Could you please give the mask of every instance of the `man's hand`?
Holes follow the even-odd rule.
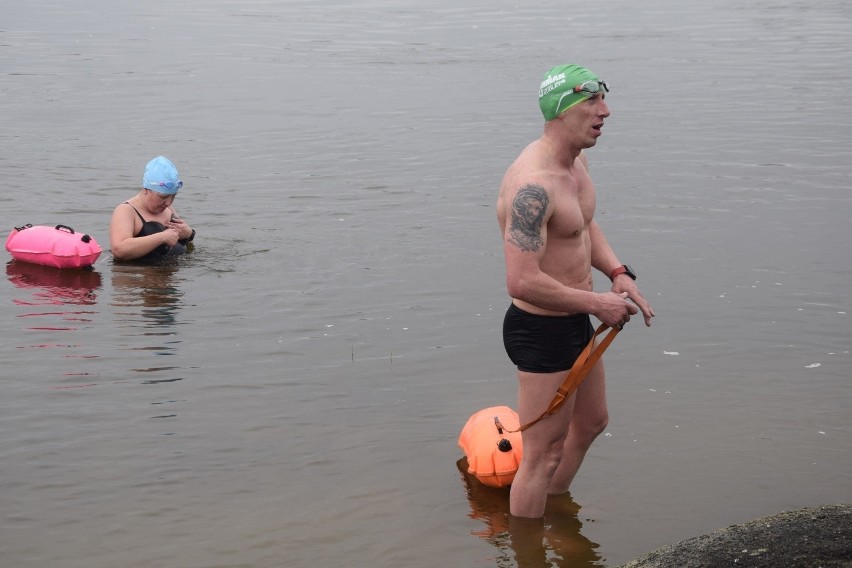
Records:
[[[654,311],[639,290],[634,280],[626,275],[620,275],[615,277],[611,290],[612,292],[628,299],[634,303],[642,312],[646,326],[650,327],[651,323],[651,318],[655,317]],[[635,309],[632,313],[636,313]]]
[[[627,293],[621,293],[610,292],[600,294],[601,306],[593,315],[608,326],[620,328],[630,320],[630,316],[637,313],[638,310],[636,306],[627,301],[628,297]]]

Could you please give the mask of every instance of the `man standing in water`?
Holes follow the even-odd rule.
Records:
[[[542,136],[526,147],[504,175],[497,204],[497,216],[503,236],[507,286],[512,302],[504,319],[504,342],[508,355],[519,371],[518,411],[521,424],[529,422],[545,411],[574,361],[593,335],[590,314],[609,326],[622,326],[641,310],[647,327],[655,313],[637,288],[633,271],[619,261],[593,217],[596,199],[584,150],[595,145],[610,111],[604,98],[609,87],[589,70],[573,64],[551,68],[540,87],[539,103],[546,122]],[[543,516],[548,494],[566,493],[592,442],[605,429],[608,419],[603,361],[598,361],[574,395],[555,414],[523,431],[524,457],[511,487],[510,512],[514,516],[536,518]],[[610,292],[593,293],[593,267],[612,279]]]

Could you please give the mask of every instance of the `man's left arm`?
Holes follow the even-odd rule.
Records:
[[[590,225],[591,257],[592,266],[603,273],[608,277],[618,268],[622,266],[598,224],[593,220]],[[642,311],[646,326],[651,326],[651,320],[655,315],[653,310],[640,291],[634,280],[625,272],[613,278],[611,291],[615,293],[627,293],[630,300]]]

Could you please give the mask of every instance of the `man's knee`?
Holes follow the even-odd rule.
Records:
[[[608,425],[608,421],[609,417],[607,412],[603,411],[590,416],[586,416],[575,424],[570,425],[574,430],[574,435],[586,439],[590,442],[604,432]]]
[[[608,425],[609,418],[608,413],[603,413],[593,425],[593,431],[595,438],[599,435],[604,432]]]
[[[547,476],[551,475],[559,465],[562,459],[565,436],[561,436],[552,440],[536,449],[532,445],[524,447],[524,461],[529,468]]]

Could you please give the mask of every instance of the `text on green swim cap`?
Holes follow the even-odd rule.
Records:
[[[542,113],[546,121],[552,120],[572,106],[590,97],[590,94],[582,92],[577,93],[573,91],[574,87],[586,81],[597,81],[598,77],[589,70],[578,65],[562,65],[554,67],[547,72],[539,88],[539,102]]]

